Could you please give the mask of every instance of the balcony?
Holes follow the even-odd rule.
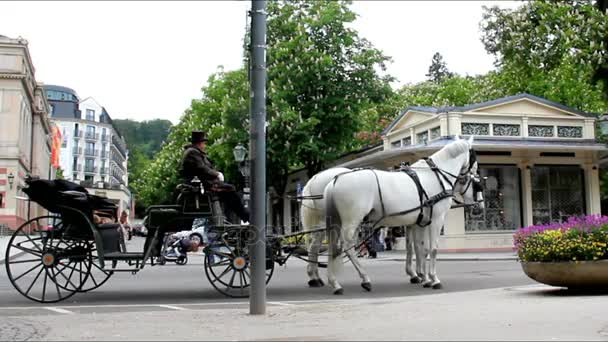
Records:
[[[78,172],[82,171],[82,165],[80,164],[74,164],[73,167],[73,172]]]
[[[99,150],[97,150],[85,149],[85,156],[91,156],[95,157],[99,156]]]
[[[93,166],[89,166],[85,165],[85,173],[96,173],[97,171],[97,167]]]
[[[82,138],[83,136],[83,131],[81,130],[75,130],[74,133],[74,138]]]
[[[85,139],[90,140],[98,140],[99,138],[99,133],[91,132],[85,132]]]
[[[82,154],[82,148],[77,147],[73,147],[73,153],[74,155],[78,155]]]
[[[101,136],[101,140],[104,142],[108,142],[109,140],[109,135],[107,134],[102,134]]]

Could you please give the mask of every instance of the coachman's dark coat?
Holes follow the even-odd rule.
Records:
[[[219,183],[219,179],[217,178],[219,174],[206,152],[193,145],[185,146],[185,150],[183,154],[180,170],[180,174],[185,182],[190,182],[195,176],[199,178],[207,188]]]

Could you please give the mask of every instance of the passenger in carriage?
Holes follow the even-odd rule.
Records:
[[[206,191],[212,191],[216,192],[226,208],[239,216],[242,222],[248,224],[249,220],[249,213],[242,203],[241,199],[236,192],[235,186],[224,182],[224,176],[220,171],[216,170],[213,163],[209,158],[206,152],[206,145],[208,140],[205,132],[199,131],[193,131],[191,134],[191,144],[186,146],[182,158],[179,172],[185,183],[189,183],[195,176],[201,180]]]

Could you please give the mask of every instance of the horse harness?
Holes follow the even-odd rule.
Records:
[[[469,165],[466,171],[456,175],[450,173],[439,168],[432,159],[428,157],[423,159],[435,175],[443,191],[429,197],[422,185],[419,177],[416,171],[407,163],[401,163],[399,171],[403,172],[409,176],[415,183],[419,197],[420,205],[410,209],[387,215],[385,209],[382,193],[378,177],[374,169],[370,168],[359,168],[337,175],[334,179],[334,184],[338,177],[344,174],[364,170],[371,170],[376,178],[382,211],[382,218],[376,221],[373,226],[388,217],[401,216],[419,210],[416,224],[422,227],[428,226],[431,222],[434,205],[441,201],[454,195],[453,190],[456,181],[463,181],[468,182],[463,193],[472,185],[475,192],[481,192],[482,188],[481,184],[472,178],[469,174],[476,160],[476,155],[474,150],[470,150],[469,155]],[[444,181],[451,186],[446,188]],[[451,177],[455,180],[453,183],[449,177]]]

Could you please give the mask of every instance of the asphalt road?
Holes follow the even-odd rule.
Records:
[[[438,274],[444,286],[441,290],[425,289],[418,285],[411,285],[405,274],[403,262],[384,260],[362,259],[363,263],[371,278],[373,288],[371,292],[367,292],[360,287],[360,280],[352,265],[348,264],[340,278],[345,291],[344,296],[335,296],[327,286],[320,288],[311,288],[307,286],[306,263],[295,259],[284,266],[276,266],[274,275],[267,288],[267,299],[277,304],[286,302],[363,299],[368,298],[415,296],[422,294],[432,294],[533,284],[533,281],[526,277],[517,261],[438,261]],[[0,271],[0,316],[17,315],[21,308],[29,312],[33,309],[41,307],[58,307],[71,310],[83,305],[93,312],[106,312],[110,310],[126,310],[130,307],[146,306],[143,310],[149,310],[154,306],[163,305],[167,306],[188,305],[226,306],[245,305],[249,300],[228,298],[217,292],[206,279],[203,267],[203,256],[191,255],[187,265],[179,266],[171,263],[164,266],[146,266],[143,270],[135,275],[128,273],[118,273],[112,276],[106,284],[92,292],[77,294],[58,304],[39,304],[24,297],[13,288],[7,277],[6,271],[3,264]],[[138,245],[140,241],[131,241],[131,247]],[[326,276],[323,269],[322,276]]]

